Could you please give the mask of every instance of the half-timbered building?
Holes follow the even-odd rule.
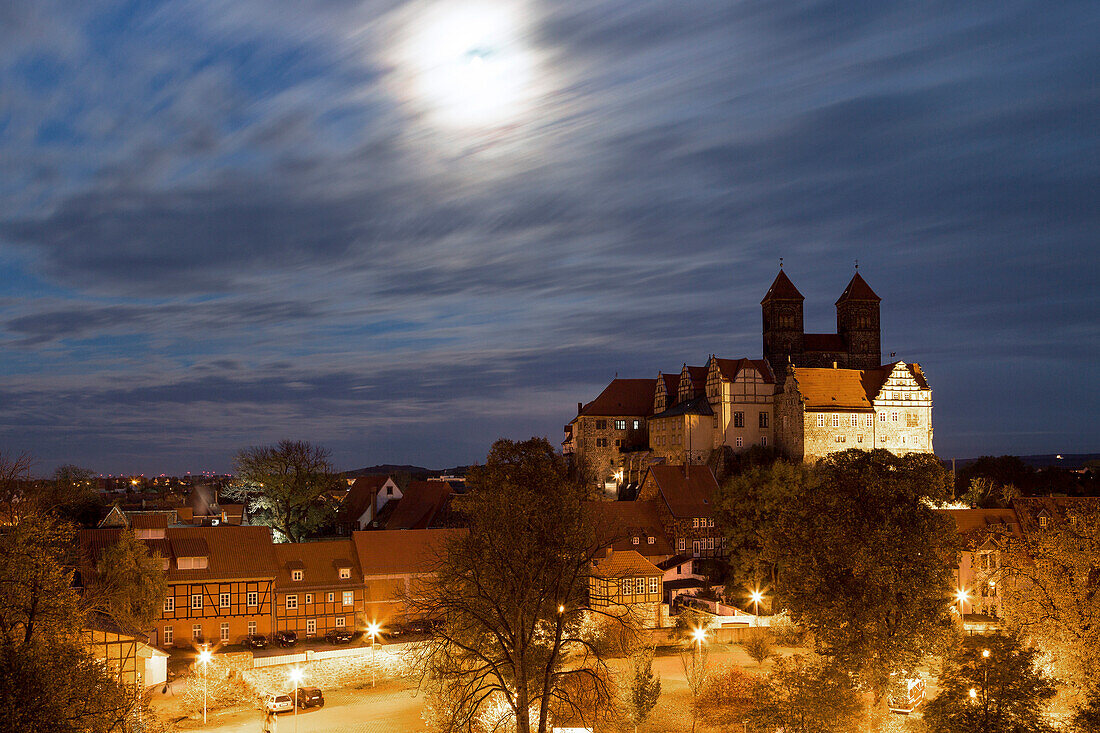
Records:
[[[295,631],[300,638],[324,636],[327,632],[338,629],[356,630],[363,626],[364,585],[353,542],[349,539],[344,540],[273,545],[277,565],[275,585],[276,599],[274,610],[276,631]]]

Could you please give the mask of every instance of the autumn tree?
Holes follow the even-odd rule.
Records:
[[[772,636],[769,630],[763,627],[755,627],[750,629],[746,637],[742,643],[743,648],[748,656],[761,666],[774,654],[774,646]]]
[[[1073,499],[1062,516],[1052,517],[1046,527],[1036,527],[1022,539],[1010,539],[1002,556],[1002,566],[1006,579],[998,584],[1007,621],[1021,629],[1050,655],[1060,676],[1075,682],[1079,688],[1087,690],[1100,676],[1100,499]]]
[[[7,523],[14,522],[22,515],[35,512],[36,507],[29,505],[26,495],[27,487],[30,483],[30,470],[34,462],[28,453],[18,454],[0,451],[0,521]]]
[[[1022,644],[1018,636],[1012,635],[969,636],[946,658],[939,680],[940,694],[925,707],[924,720],[933,733],[1041,733],[1052,730],[1044,715],[1048,704],[1055,694],[1055,687],[1038,669],[1036,649]]]
[[[661,693],[661,685],[660,676],[653,673],[654,647],[645,646],[638,651],[633,658],[627,684],[626,705],[629,717],[636,732],[639,725],[644,723],[655,706]]]
[[[440,623],[432,637],[417,650],[415,665],[422,673],[421,686],[446,705],[432,704],[434,726],[443,731],[474,731],[487,713],[506,715],[508,728],[522,733],[550,731],[552,710],[583,717],[615,704],[616,691],[601,649],[586,633],[592,617],[621,618],[625,609],[590,605],[589,584],[593,562],[602,552],[597,533],[581,506],[590,489],[572,478],[568,465],[545,438],[519,442],[499,440],[493,446],[484,465],[469,471],[466,493],[454,502],[469,529],[455,532],[436,558],[432,573],[413,586],[405,600],[411,615],[437,619]]]
[[[951,521],[934,511],[925,500],[945,497],[947,476],[935,456],[924,454],[897,456],[885,450],[868,451],[851,450],[829,456],[814,467],[812,481],[798,481],[799,492],[780,507],[772,538],[782,570],[778,575],[777,595],[799,625],[813,633],[819,652],[827,655],[873,693],[876,706],[881,707],[892,670],[913,668],[953,628],[949,613],[956,532]]]
[[[125,529],[119,533],[117,541],[103,550],[96,559],[84,601],[86,606],[107,614],[122,626],[148,630],[160,616],[167,591],[167,582],[163,571],[161,558],[150,553],[145,543],[137,539],[131,530]]]
[[[710,681],[709,648],[699,639],[691,647],[680,652],[681,668],[691,697],[692,733],[694,732],[703,707],[703,695]]]
[[[747,673],[735,664],[730,664],[713,671],[710,675],[699,698],[699,707],[702,720],[712,727],[721,727],[725,729],[741,730],[755,703],[759,679],[754,675]]]
[[[853,731],[866,729],[862,722],[863,708],[857,692],[848,676],[827,660],[796,656],[777,659],[770,673],[756,688],[756,693],[752,708],[746,717],[752,725],[752,730],[769,731],[782,730],[786,733],[833,733],[837,731]]]
[[[41,516],[23,517],[0,533],[0,707],[4,712],[0,719],[0,729],[30,733],[104,732],[121,729],[128,715],[140,702],[139,691],[118,684],[82,644],[81,635],[87,612],[71,581],[75,563],[71,544],[72,528]]]
[[[330,455],[327,449],[307,442],[284,440],[273,446],[256,446],[240,450],[233,461],[237,481],[225,490],[225,495],[246,502],[251,523],[270,526],[278,539],[290,542],[299,542],[323,524],[328,514],[323,497],[324,493],[338,486],[338,478],[329,460]]]

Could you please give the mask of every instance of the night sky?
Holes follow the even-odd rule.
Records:
[[[735,1],[473,2],[246,0],[129,3],[4,0],[0,10],[0,450],[33,453],[39,475],[69,461],[106,473],[227,470],[236,449],[289,437],[327,445],[339,468],[405,461],[436,468],[480,460],[494,438],[545,435],[557,444],[564,424],[614,376],[650,377],[708,357],[760,357],[760,300],[778,269],[778,258],[805,296],[808,331],[833,331],[836,301],[859,259],[859,271],[882,298],[883,356],[922,363],[934,391],[935,446],[941,457],[1099,450],[1100,277],[1100,3],[1086,2]]]

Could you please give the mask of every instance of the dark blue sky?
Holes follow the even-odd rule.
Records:
[[[43,473],[68,460],[104,472],[227,469],[236,449],[290,436],[330,446],[340,468],[403,461],[439,467],[478,460],[495,437],[561,436],[561,426],[614,375],[650,377],[708,357],[760,356],[760,300],[784,256],[788,274],[806,296],[807,329],[826,332],[854,261],[883,300],[883,353],[922,363],[935,392],[936,450],[942,455],[1098,451],[1100,149],[1100,4],[1088,2],[830,2],[606,0],[602,2],[203,0],[176,3],[17,0],[0,6],[0,451],[31,451]]]

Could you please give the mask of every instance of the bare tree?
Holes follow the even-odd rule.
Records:
[[[467,494],[455,502],[468,523],[468,531],[456,533],[439,554],[433,574],[414,586],[406,599],[411,614],[439,620],[437,632],[419,649],[417,663],[423,674],[420,685],[447,705],[436,705],[435,725],[446,732],[471,731],[501,725],[521,733],[549,731],[553,715],[588,721],[614,705],[617,690],[601,649],[588,630],[594,618],[605,617],[627,625],[630,616],[614,605],[594,605],[588,593],[593,560],[602,552],[597,533],[581,507],[588,488],[572,479],[568,466],[545,438],[519,442],[501,440],[493,445],[485,465],[470,472]],[[486,714],[497,722],[485,724]]]
[[[338,480],[329,459],[329,450],[303,441],[284,440],[273,446],[256,446],[240,450],[233,460],[237,481],[225,491],[225,495],[246,502],[251,523],[271,526],[279,540],[298,542],[320,526],[327,517],[327,509],[321,495],[337,486]]]
[[[30,483],[30,470],[33,465],[33,459],[25,452],[19,454],[0,452],[0,522],[8,524],[15,522],[20,516],[37,511],[29,502],[27,493]]]

